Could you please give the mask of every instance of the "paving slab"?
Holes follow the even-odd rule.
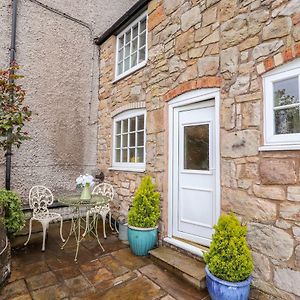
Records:
[[[53,272],[49,271],[44,273],[36,275],[26,278],[26,280],[29,290],[36,290],[45,287],[53,285],[57,283],[57,281],[56,277]]]
[[[69,289],[72,293],[73,295],[75,294],[76,296],[76,293],[87,289],[91,287],[91,286],[87,280],[81,275],[77,276],[77,277],[65,280],[65,284]]]
[[[161,288],[148,279],[144,277],[139,277],[139,278],[126,282],[125,284],[119,285],[109,290],[101,296],[95,295],[93,299],[106,300],[118,300],[122,299],[123,300],[144,299],[151,300],[158,299],[167,294]]]
[[[113,274],[108,270],[105,268],[101,268],[99,269],[86,274],[86,276],[88,279],[93,285],[98,283],[102,281],[106,281],[113,278]]]
[[[157,284],[169,294],[176,299],[203,300],[209,299],[207,291],[201,291],[192,286],[188,284],[184,284],[179,278],[168,272],[163,270],[157,266],[152,264],[153,265],[148,265],[139,269],[140,272],[145,275]]]
[[[100,260],[102,264],[112,272],[114,276],[120,276],[128,272],[129,270],[129,269],[122,265],[121,265],[119,261],[110,255],[106,255],[108,256],[101,257]]]
[[[141,257],[133,255],[130,249],[128,248],[126,248],[112,253],[112,256],[118,260],[122,265],[131,270],[138,269],[143,266],[148,264],[151,263],[150,259],[146,257]]]
[[[0,299],[10,299],[18,295],[26,294],[30,293],[29,292],[26,286],[24,279],[22,279],[14,282],[10,283],[3,287],[3,288],[0,292]]]
[[[56,300],[63,299],[69,296],[69,292],[68,288],[62,285],[56,285],[52,286],[40,289],[32,292],[32,299],[35,300]]]

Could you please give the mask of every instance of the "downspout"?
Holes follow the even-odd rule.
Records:
[[[10,67],[14,65],[15,61],[16,53],[16,37],[17,15],[17,0],[12,0],[12,31],[11,36],[10,57]],[[5,154],[6,160],[6,171],[5,186],[7,190],[10,190],[11,186],[11,162],[12,150],[12,146],[9,144]],[[10,96],[11,102],[13,102],[14,95],[12,92]],[[12,76],[10,79],[10,84],[14,84],[14,79]],[[8,142],[11,138],[11,133],[13,132],[10,132],[7,137]],[[14,70],[10,70],[10,74],[14,75]]]

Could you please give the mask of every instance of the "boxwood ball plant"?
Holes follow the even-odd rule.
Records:
[[[232,282],[238,282],[247,279],[251,274],[253,270],[253,261],[246,239],[247,226],[242,226],[236,216],[232,212],[228,215],[222,215],[219,219],[218,223],[214,226],[215,232],[212,238],[209,252],[204,255],[204,259],[211,273],[221,279]]]
[[[160,215],[160,209],[159,205],[160,201],[160,192],[155,191],[156,187],[152,182],[150,176],[146,176],[142,179],[141,183],[134,196],[131,208],[128,215],[128,224],[135,227],[144,228],[149,228],[157,226]]]

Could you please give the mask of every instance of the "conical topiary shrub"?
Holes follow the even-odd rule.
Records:
[[[150,176],[146,176],[142,179],[141,183],[134,196],[131,208],[128,215],[128,224],[135,227],[142,228],[149,228],[157,226],[160,215],[160,209],[159,205],[160,199],[160,193],[155,190],[157,186],[153,184]]]
[[[148,254],[149,250],[153,249],[157,243],[157,228],[158,222],[160,215],[160,209],[159,205],[160,199],[160,192],[155,191],[156,187],[149,176],[145,176],[142,180],[140,185],[134,196],[131,208],[128,215],[128,239],[132,252],[136,255],[140,256],[144,256]]]
[[[242,226],[236,216],[232,212],[228,215],[222,215],[219,219],[218,223],[214,226],[215,232],[212,238],[209,252],[203,256],[210,272],[215,276],[223,280],[231,282],[238,282],[246,280],[251,274],[253,270],[253,261],[246,239],[247,226]]]

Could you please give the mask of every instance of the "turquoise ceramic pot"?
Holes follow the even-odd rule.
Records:
[[[157,227],[153,228],[139,228],[128,225],[128,239],[130,246],[131,249],[134,254],[138,256],[144,256],[148,255],[148,252],[156,246],[157,242]]]

